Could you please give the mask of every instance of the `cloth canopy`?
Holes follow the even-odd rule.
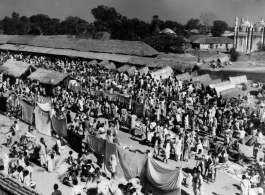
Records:
[[[27,123],[31,125],[33,124],[33,118],[34,110],[34,106],[29,104],[28,103],[24,101],[20,101],[20,102],[22,109],[22,120]]]
[[[236,85],[244,83],[248,83],[246,75],[242,75],[244,76],[230,77],[229,78],[229,79],[232,84]]]
[[[53,115],[51,123],[52,125],[52,129],[61,137],[67,138],[67,123],[66,118],[62,119],[58,119],[55,115],[54,117]]]
[[[44,110],[38,105],[42,105],[41,104],[37,104],[37,106],[36,106],[34,111],[35,117],[35,122],[37,131],[42,134],[46,135],[51,136],[51,121],[49,117],[49,112],[42,111]]]
[[[168,66],[155,72],[151,73],[154,78],[157,79],[161,79],[159,78],[166,79],[172,75],[173,73],[173,69],[170,67]]]
[[[191,75],[188,73],[184,73],[182,74],[176,76],[176,77],[178,80],[185,81],[190,81],[191,79]]]
[[[193,77],[192,80],[194,83],[195,81],[202,82],[211,81],[211,78],[209,74],[204,74],[206,75],[196,76],[198,77]]]
[[[157,161],[152,158],[149,157],[147,161],[146,176],[146,178],[151,185],[152,183],[152,189],[156,189],[152,192],[156,192],[153,194],[167,195],[172,194],[180,194],[182,178],[183,178],[181,169],[176,169],[175,167],[171,167],[161,162]],[[148,185],[148,182],[146,187],[145,185],[145,190],[147,191],[151,186]]]
[[[216,87],[215,88],[218,98],[220,96],[220,92],[228,89],[234,88],[237,87],[233,84],[229,84],[227,85]]]
[[[141,179],[141,184],[146,190],[153,189],[154,195],[179,195],[181,185],[182,177],[182,173],[181,169],[177,169],[169,166],[152,158],[147,158],[147,156],[143,154],[131,152],[120,147],[113,143],[88,135],[87,140],[88,147],[98,154],[104,155],[104,169],[108,176],[111,171],[110,156],[115,155],[117,163],[116,168],[115,177],[120,181],[126,183],[131,179],[137,176]]]
[[[213,84],[210,84],[209,87],[212,88],[223,86],[231,84],[231,82],[229,81],[226,81],[217,83]]]
[[[42,111],[46,112],[50,112],[51,108],[51,106],[50,102],[46,102],[48,103],[40,104],[42,103],[37,103],[37,104],[41,109]]]

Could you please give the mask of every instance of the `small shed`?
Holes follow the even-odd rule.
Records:
[[[103,68],[111,70],[116,70],[116,65],[112,62],[110,63]]]
[[[133,66],[130,67],[130,68],[125,71],[127,72],[129,76],[133,76],[135,74],[136,68]]]
[[[129,69],[130,69],[131,66],[129,65],[124,65],[117,69],[119,72],[124,72]]]
[[[11,85],[15,80],[15,78],[23,78],[21,79],[27,78],[27,76],[31,74],[36,68],[29,64],[25,62],[20,61],[16,61],[9,59],[0,66],[0,72],[2,72],[4,76],[4,81],[6,78],[7,77],[11,77]]]
[[[140,74],[141,75],[145,74],[145,75],[149,72],[149,68],[147,67],[143,67],[145,68],[142,68],[138,70]]]
[[[93,65],[93,66],[98,64],[97,60],[93,59],[95,60],[93,60],[89,62],[88,61],[88,65]]]
[[[68,78],[69,78],[69,74],[61,73],[56,71],[39,68],[28,77],[28,79],[35,81],[38,81],[43,84],[55,86],[61,84],[65,84],[63,85],[67,86]]]

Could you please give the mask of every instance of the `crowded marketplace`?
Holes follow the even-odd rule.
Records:
[[[39,190],[42,174],[57,174],[57,180],[49,184],[54,194],[92,194],[139,195],[183,194],[183,190],[187,194],[204,195],[207,187],[222,181],[217,177],[233,178],[241,194],[264,194],[265,187],[263,146],[264,142],[264,106],[262,91],[263,83],[248,82],[246,75],[231,77],[229,81],[211,78],[208,74],[197,76],[190,73],[178,73],[169,67],[158,70],[149,70],[148,66],[138,69],[133,66],[125,65],[117,68],[113,62],[65,58],[51,58],[47,56],[5,51],[0,52],[1,73],[0,89],[1,95],[1,112],[12,124],[1,123],[1,132],[5,140],[1,149],[6,152],[2,158],[3,168],[0,176],[4,182],[0,182],[0,186],[5,189],[5,181],[10,186],[19,185],[21,189],[11,188],[16,193],[48,194]],[[59,190],[63,188],[68,189],[63,193]],[[250,93],[253,88],[257,95]]]

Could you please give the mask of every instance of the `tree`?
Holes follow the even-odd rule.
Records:
[[[154,15],[152,21],[151,22],[151,26],[149,27],[151,27],[150,31],[151,29],[151,34],[156,35],[160,33],[160,27],[159,29],[160,25],[159,27],[160,23],[159,16],[158,15]]]
[[[44,34],[46,33],[46,29],[49,27],[50,19],[48,15],[40,14],[36,14],[38,15],[34,15],[29,18],[30,21],[29,34],[37,35]]]
[[[224,21],[216,20],[213,22],[213,26],[211,31],[214,36],[221,36],[227,29],[228,31],[228,24]]]
[[[144,40],[144,42],[153,47],[157,50],[161,52],[166,52],[179,53],[183,53],[184,49],[184,46],[186,43],[183,38],[178,36],[179,37],[173,36],[153,36]]]
[[[234,47],[230,49],[230,59],[232,62],[236,62],[237,61],[239,56],[240,56],[240,53],[237,51],[236,50]]]
[[[200,21],[202,22],[203,28],[203,32],[206,33],[210,32],[210,30],[212,26],[214,20],[216,20],[217,16],[213,13],[202,12],[199,17]]]
[[[201,26],[200,21],[199,19],[195,19],[191,18],[190,21],[189,19],[186,25],[186,29],[189,30],[195,29],[200,30]]]

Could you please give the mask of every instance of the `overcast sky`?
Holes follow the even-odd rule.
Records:
[[[41,13],[49,15],[51,17],[59,18],[61,20],[70,15],[73,16],[77,16],[88,21],[93,21],[93,17],[91,14],[91,9],[99,5],[106,5],[110,7],[114,7],[118,12],[130,18],[138,18],[146,21],[150,21],[153,15],[159,15],[160,20],[173,20],[184,24],[191,18],[198,18],[201,12],[211,12],[216,14],[219,20],[225,20],[229,25],[233,25],[236,12],[239,16],[243,15],[248,17],[254,23],[258,22],[263,15],[265,20],[265,0],[0,0],[0,16],[1,20],[5,16],[11,16],[12,12],[18,12],[20,16],[24,15],[29,16]]]

